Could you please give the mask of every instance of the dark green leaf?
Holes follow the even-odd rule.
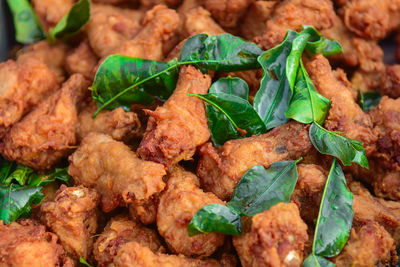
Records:
[[[189,94],[189,95],[198,97],[214,107],[221,113],[225,115],[236,129],[239,132],[244,136],[258,135],[266,132],[266,129],[264,123],[253,108],[248,101],[240,97],[223,93],[213,93],[209,94],[202,95],[198,94]],[[221,129],[217,134],[225,135],[226,129]],[[219,141],[225,137],[222,136],[220,137],[214,136],[214,138],[218,138]]]
[[[4,186],[8,186],[14,181],[18,182],[18,184],[22,186],[25,185],[31,174],[32,175],[34,172],[32,168],[22,165],[18,164],[16,167],[9,175],[5,180],[1,181],[1,185]]]
[[[258,60],[264,71],[259,90],[255,96],[254,101],[254,107],[257,112],[265,123],[268,130],[283,124],[288,121],[284,113],[288,109],[292,93],[286,74],[286,68],[291,68],[294,66],[287,66],[287,59],[292,49],[292,41],[299,35],[296,32],[289,30],[284,41],[280,45],[262,53],[258,58]]]
[[[69,185],[69,181],[71,177],[68,173],[68,167],[64,168],[56,168],[54,172],[49,174],[41,175],[35,173],[30,176],[27,185],[34,186],[44,186],[48,184],[57,180],[58,180],[68,185]]]
[[[165,101],[172,93],[175,88],[178,76],[178,67],[176,61],[166,62],[161,62],[129,57],[118,55],[111,55],[101,64],[97,72],[91,89],[93,99],[97,102],[99,107],[95,114],[96,115],[103,109],[114,109],[122,106],[125,110],[129,110],[131,104],[135,103],[146,104],[151,104],[153,101],[153,96]]]
[[[377,105],[378,105],[382,97],[378,92],[374,91],[363,93],[360,89],[360,106],[364,112],[368,112]]]
[[[201,208],[195,215],[188,226],[188,230],[189,236],[193,236],[198,234],[215,232],[224,234],[229,235],[234,235],[239,236],[241,233],[241,217],[226,206],[218,204],[211,204]]]
[[[49,40],[53,41],[56,39],[68,37],[78,33],[89,20],[90,18],[90,0],[80,0],[72,6],[70,10],[58,23],[55,27],[51,29],[48,36]]]
[[[294,90],[294,94],[291,101],[288,109],[285,113],[286,117],[290,118],[305,124],[315,122],[319,124],[323,124],[328,113],[330,108],[331,103],[330,100],[321,95],[316,91],[315,87],[301,61],[300,62],[300,67],[298,71],[297,79],[296,84]]]
[[[18,165],[14,162],[9,161],[1,158],[0,176],[0,184],[7,185],[9,184],[5,184],[5,182],[9,176],[16,167]]]
[[[293,41],[292,43],[292,47],[290,53],[287,58],[286,65],[286,76],[289,82],[290,87],[293,94],[295,83],[296,83],[298,71],[302,56],[304,50],[310,37],[309,33],[300,32],[297,36]]]
[[[267,170],[262,166],[258,165],[253,167],[248,171],[244,175],[236,186],[232,200],[226,205],[242,215],[252,216],[263,211],[280,202],[288,202],[297,182],[298,176],[296,165],[297,161],[280,161],[272,164]]]
[[[223,145],[226,141],[243,137],[243,136],[236,128],[224,113],[210,104],[205,103],[207,114],[208,124],[211,134],[211,138],[215,146]],[[242,98],[248,101],[248,95],[249,89],[247,83],[243,80],[239,78],[222,78],[217,81],[213,83],[209,90],[209,93],[224,93],[237,96]]]
[[[365,168],[369,168],[368,160],[365,153],[365,150],[361,142],[357,140],[350,139],[336,132],[329,131],[325,129],[317,123],[313,123],[310,128],[309,134],[311,141],[316,149],[321,153],[333,156],[338,158],[346,166],[350,166],[352,162],[358,163],[361,166]]]
[[[29,217],[31,210],[31,204],[39,204],[43,200],[44,196],[41,191],[43,189],[40,187],[14,187],[11,186],[7,187],[0,187],[0,220],[4,221],[7,225],[11,222],[16,220],[21,217]]]
[[[324,258],[316,255],[314,254],[310,254],[303,263],[303,267],[333,267],[336,265]]]
[[[346,185],[346,180],[342,170],[336,159],[334,159],[326,183],[324,191],[322,196],[319,213],[316,226],[313,245],[313,251],[316,255],[328,257],[333,257],[339,254],[347,242],[352,224],[353,216],[353,194],[348,189]]]
[[[14,24],[16,35],[16,40],[21,43],[26,44],[33,43],[41,40],[45,38],[46,36],[28,0],[6,0],[13,15]]]
[[[240,38],[227,33],[216,36],[214,35],[199,34],[189,38],[187,40],[182,48],[179,61],[184,64],[190,63],[202,69],[208,69],[220,71],[235,71],[255,69],[260,68],[256,58],[263,52],[255,43],[247,42]]]
[[[82,267],[94,267],[92,266],[82,257],[80,257],[80,264],[78,264]]]
[[[302,27],[302,33],[307,34],[311,35],[310,36],[309,40],[306,46],[306,50],[311,53],[314,54],[321,54],[325,56],[330,56],[336,54],[341,53],[343,49],[339,42],[332,40],[327,39],[320,35],[316,29],[312,26],[311,26],[306,25]]]

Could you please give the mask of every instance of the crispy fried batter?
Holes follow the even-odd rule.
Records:
[[[87,90],[89,84],[82,75],[77,74],[72,76],[63,86],[61,90],[55,92],[49,97],[42,102],[30,113],[19,122],[12,127],[3,140],[2,149],[2,153],[5,158],[12,160],[39,170],[49,169],[62,158],[68,155],[71,151],[71,146],[76,144],[75,128],[77,121],[77,113],[76,106]]]
[[[156,254],[146,247],[142,246],[136,242],[129,242],[122,247],[119,251],[117,256],[114,259],[114,265],[117,267],[128,267],[132,266],[151,267],[155,266],[160,267],[220,267],[224,267],[215,260],[201,260],[189,258],[182,256],[170,255],[159,253]]]
[[[97,226],[97,208],[99,201],[99,195],[95,190],[86,188],[82,186],[76,187],[67,187],[63,184],[58,191],[56,196],[53,201],[46,202],[41,205],[41,220],[52,232],[56,233],[59,238],[61,243],[68,255],[77,260],[81,257],[87,259],[91,253],[93,245],[93,240],[92,235],[96,234]]]
[[[206,257],[214,253],[216,249],[224,244],[224,236],[216,233],[205,234],[201,234],[189,237],[187,227],[194,215],[201,207],[214,203],[225,204],[213,194],[203,192],[199,187],[199,180],[195,175],[178,166],[174,166],[170,171],[168,178],[167,190],[161,194],[157,215],[157,225],[160,235],[163,236],[170,249],[176,253],[188,256]]]
[[[71,8],[75,1],[73,0],[32,0],[32,4],[35,11],[41,24],[46,31],[53,27],[61,20],[64,15],[66,15]]]
[[[98,106],[92,101],[79,113],[77,127],[76,125],[78,139],[81,140],[88,134],[91,132],[103,133],[112,136],[116,140],[127,140],[135,136],[139,136],[141,124],[137,115],[133,112],[125,112],[122,108],[118,108],[111,111],[107,110],[102,110],[95,118],[91,118]]]
[[[157,252],[165,252],[165,248],[161,244],[156,232],[154,230],[146,228],[122,215],[111,219],[108,223],[104,230],[95,242],[93,254],[98,264],[98,267],[105,267],[112,263],[113,259],[117,254],[120,248],[126,243],[134,241],[156,253]]]
[[[243,267],[286,266],[300,266],[303,261],[303,256],[304,244],[308,239],[307,230],[307,226],[300,217],[299,210],[295,204],[280,203],[275,205],[268,210],[258,214],[252,218],[252,224],[249,232],[233,239],[234,245],[238,253]]]
[[[163,166],[159,164],[142,160],[137,157],[136,153],[132,152],[129,147],[120,142],[114,140],[109,136],[97,133],[89,133],[82,141],[81,145],[75,153],[70,156],[69,174],[73,177],[76,183],[89,187],[95,187],[101,196],[101,202],[103,211],[108,212],[121,205],[134,202],[139,204],[143,204],[150,200],[153,195],[160,192],[164,189],[165,185],[162,178],[166,173]]]
[[[296,159],[304,155],[311,149],[312,145],[309,139],[308,130],[308,126],[293,122],[280,126],[265,134],[247,138],[227,141],[222,147],[213,147],[211,143],[207,143],[200,148],[200,160],[198,166],[197,173],[205,189],[214,193],[221,199],[226,200],[230,198],[237,183],[246,171],[256,165],[262,165],[267,168],[274,162],[282,160]]]
[[[0,220],[0,266],[7,266],[30,267],[40,267],[44,266],[53,267],[70,267],[74,266],[72,260],[66,256],[62,246],[57,243],[58,239],[56,235],[46,231],[45,227],[34,221],[26,219],[22,219],[17,222],[13,222],[9,225],[5,225]]]
[[[129,212],[132,218],[134,218],[142,223],[146,225],[152,224],[156,222],[157,215],[157,211],[159,196],[155,195],[151,200],[143,204],[130,204],[129,207]]]
[[[329,130],[342,132],[349,138],[362,141],[364,147],[365,147],[367,155],[371,155],[375,149],[375,143],[377,139],[372,130],[373,125],[370,117],[362,111],[360,107],[356,102],[352,94],[351,89],[347,88],[335,75],[335,73],[331,68],[328,60],[321,55],[319,55],[305,65],[307,70],[317,89],[322,95],[331,100],[331,108],[327,119],[324,126]]]
[[[87,41],[82,41],[80,45],[71,52],[66,59],[66,68],[69,74],[79,73],[83,75],[86,79],[90,80],[94,80],[94,70],[98,62],[98,58],[97,57],[92,50]]]
[[[174,164],[182,160],[190,160],[194,154],[197,147],[207,141],[210,136],[203,101],[193,96],[188,96],[187,93],[200,94],[206,94],[212,81],[208,75],[204,75],[193,66],[186,66],[181,68],[178,84],[172,95],[164,105],[157,108],[154,112],[148,111],[150,116],[146,132],[138,150],[139,155],[146,160],[150,160],[164,164],[168,168]]]
[[[399,98],[400,96],[400,65],[393,65],[391,66],[386,66],[386,75],[385,75],[382,87],[380,88],[380,92],[384,95],[386,95],[392,98]]]

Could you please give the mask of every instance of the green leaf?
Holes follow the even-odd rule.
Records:
[[[78,264],[82,267],[94,267],[92,266],[82,257],[80,257],[79,263],[81,264]]]
[[[27,185],[34,186],[44,186],[48,184],[57,180],[58,180],[68,185],[71,177],[68,173],[68,167],[64,168],[56,168],[54,172],[49,174],[41,175],[35,173],[30,176]]]
[[[259,90],[255,96],[253,105],[255,109],[265,123],[268,130],[283,124],[287,122],[288,120],[283,113],[288,109],[292,93],[286,74],[286,68],[291,68],[294,66],[287,66],[287,59],[291,52],[294,39],[299,35],[296,32],[289,30],[283,42],[279,45],[269,50],[264,52],[258,57],[258,61],[262,67],[264,71]]]
[[[226,205],[242,215],[252,216],[263,211],[280,202],[289,202],[292,193],[295,187],[298,178],[298,174],[296,164],[299,161],[280,161],[272,164],[267,170],[262,166],[258,165],[253,167],[248,171],[244,175],[236,186],[232,200]]]
[[[313,123],[310,128],[309,133],[310,139],[314,146],[320,153],[330,155],[336,157],[346,166],[350,166],[352,162],[358,163],[361,166],[365,168],[369,168],[368,160],[366,156],[364,147],[360,141],[351,139],[344,136],[336,132],[329,131],[325,129],[317,123]]]
[[[316,227],[313,244],[313,251],[316,255],[328,257],[333,257],[339,254],[347,242],[351,228],[354,213],[353,210],[353,195],[347,187],[345,177],[341,168],[336,160],[334,158],[326,183],[322,197]]]
[[[16,167],[9,175],[5,180],[1,181],[1,185],[6,186],[10,185],[13,181],[14,181],[18,182],[21,186],[25,185],[31,174],[32,175],[34,172],[34,170],[29,167],[22,165],[18,164]]]
[[[41,191],[43,189],[40,187],[11,187],[0,187],[0,220],[1,220],[8,224],[16,220],[21,217],[29,217],[31,210],[31,204],[39,204],[43,200],[44,196]]]
[[[303,263],[303,267],[334,267],[335,265],[335,264],[322,257],[318,256],[314,254],[310,254]]]
[[[242,138],[243,136],[232,123],[226,115],[218,109],[213,106],[209,104],[205,103],[206,110],[207,114],[208,124],[211,134],[211,139],[215,146],[219,146],[223,145],[226,141],[234,139]],[[209,93],[224,93],[240,97],[248,101],[248,95],[249,89],[247,83],[243,80],[239,78],[234,78],[228,77],[226,78],[222,78],[212,84],[209,90]]]
[[[19,43],[28,44],[43,40],[46,36],[39,21],[28,0],[7,0],[8,5],[12,13],[16,35],[15,38]]]
[[[49,41],[53,41],[57,39],[69,37],[78,33],[89,20],[90,18],[90,0],[80,0],[72,6],[70,10],[58,23],[54,28],[50,29],[48,37]]]
[[[162,100],[166,100],[172,93],[176,86],[179,68],[176,61],[164,62],[154,61],[117,55],[111,55],[101,64],[97,72],[91,89],[93,98],[97,103],[99,107],[94,116],[95,116],[103,109],[114,109],[118,107],[122,107],[128,111],[132,103],[149,104],[153,103],[153,96]]]
[[[241,233],[241,217],[236,213],[227,207],[223,205],[217,204],[211,204],[201,208],[195,215],[188,226],[188,230],[189,236],[193,236],[198,234],[215,232],[224,234],[229,235],[234,235],[239,236]]]
[[[240,132],[243,136],[247,136],[258,135],[266,132],[265,126],[263,122],[251,105],[248,101],[240,97],[223,93],[212,93],[203,95],[199,94],[189,94],[189,95],[198,97],[204,101],[218,110],[218,112],[223,113],[229,120],[238,132]],[[224,136],[218,136],[214,135],[214,138],[218,138],[219,141],[224,137],[226,129],[222,129],[216,133]]]
[[[0,184],[2,184],[8,186],[5,182],[9,176],[16,167],[18,165],[14,162],[9,161],[2,158],[0,158],[1,162],[0,173]]]
[[[330,108],[331,104],[330,100],[326,98],[317,92],[314,85],[309,76],[301,60],[298,72],[296,84],[294,90],[294,94],[291,101],[288,109],[285,113],[286,117],[290,118],[305,124],[315,122],[319,124],[323,124],[328,113]]]
[[[360,97],[360,106],[364,112],[368,112],[377,105],[378,105],[382,97],[378,92],[374,91],[364,93],[360,90],[359,89]]]
[[[325,56],[329,56],[340,53],[343,51],[342,47],[339,42],[338,42],[334,40],[330,40],[323,37],[313,26],[306,25],[302,27],[302,33],[309,34],[310,36],[306,46],[306,50],[312,54],[321,54]]]
[[[189,38],[182,47],[179,62],[185,64],[191,64],[195,65],[201,69],[209,69],[219,71],[240,71],[260,68],[256,58],[263,52],[256,44],[245,41],[240,38],[227,33],[219,35],[213,35],[199,34]]]

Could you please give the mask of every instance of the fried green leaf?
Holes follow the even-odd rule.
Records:
[[[310,254],[303,263],[303,267],[333,267],[336,265],[334,264],[323,257],[318,256],[314,254]]]
[[[43,189],[40,187],[15,187],[11,185],[7,187],[0,186],[0,218],[4,223],[8,224],[22,217],[29,217],[31,210],[31,204],[39,204],[43,200],[44,196],[41,191]]]
[[[90,0],[80,0],[72,6],[70,10],[57,24],[54,28],[50,29],[48,37],[49,40],[54,42],[57,39],[69,37],[78,33],[82,29],[84,25],[86,25],[90,18]]]
[[[331,104],[330,100],[326,98],[317,92],[314,85],[309,76],[301,60],[300,63],[300,68],[298,69],[298,73],[296,83],[294,90],[294,94],[291,101],[288,109],[285,113],[286,117],[290,118],[305,124],[315,122],[319,124],[323,124],[328,113],[330,108]]]
[[[261,81],[260,88],[255,96],[253,106],[266,125],[267,130],[274,128],[287,122],[288,120],[284,114],[289,106],[292,93],[286,74],[286,69],[294,67],[293,65],[287,66],[287,59],[291,52],[293,40],[299,35],[296,32],[289,30],[283,42],[279,45],[269,50],[264,52],[258,57],[258,61],[262,67],[264,71],[263,77]]]
[[[309,133],[310,139],[314,146],[320,153],[330,155],[336,157],[346,166],[350,166],[352,162],[356,163],[365,168],[369,168],[368,160],[366,156],[364,147],[360,141],[351,139],[344,136],[336,132],[329,131],[325,129],[317,123],[313,123],[310,128]]]
[[[373,108],[378,105],[382,97],[378,92],[374,91],[363,93],[360,89],[360,106],[364,112],[368,112]]]
[[[41,40],[45,38],[46,36],[33,9],[30,4],[28,0],[7,0],[8,5],[12,13],[13,17],[14,24],[15,30],[15,36],[16,40],[20,43],[27,44],[33,43]]]
[[[354,213],[353,210],[353,195],[347,187],[344,174],[339,164],[336,159],[334,159],[328,176],[322,197],[315,232],[313,244],[313,252],[317,255],[327,257],[333,257],[339,254],[347,242],[351,228]]]
[[[42,175],[44,174],[39,174],[35,173],[30,176],[27,185],[34,186],[43,186],[48,184],[57,180],[69,185],[69,180],[70,182],[71,177],[68,173],[68,167],[64,168],[56,168],[54,172],[53,173]]]
[[[182,48],[179,60],[180,63],[188,64],[189,63],[194,65],[202,69],[207,69],[219,71],[237,71],[255,69],[260,68],[256,58],[263,52],[256,44],[245,41],[240,38],[227,33],[219,35],[213,35],[199,34],[189,38],[185,43]]]
[[[265,126],[263,122],[251,105],[248,101],[242,98],[237,96],[224,93],[211,93],[203,95],[197,94],[189,94],[189,95],[198,97],[216,109],[221,113],[225,115],[235,128],[243,136],[247,136],[258,135],[266,132]],[[223,136],[218,136],[214,135],[214,138],[218,138],[220,141],[224,136],[226,131],[220,131],[216,134]]]
[[[128,111],[132,103],[151,104],[155,97],[162,100],[166,100],[172,93],[176,86],[179,70],[176,61],[166,62],[162,62],[129,57],[118,55],[111,55],[101,64],[96,74],[93,84],[91,88],[92,92],[92,97],[97,103],[99,107],[94,115],[95,117],[102,109],[114,109],[118,107],[122,107]]]
[[[289,202],[292,193],[295,187],[298,177],[297,167],[296,164],[299,161],[282,161],[273,163],[267,170],[262,166],[256,165],[247,171],[236,186],[232,200],[226,205],[242,215],[253,216],[256,214],[268,209],[279,202]]]
[[[240,215],[236,213],[229,208],[223,205],[217,204],[211,204],[201,208],[194,216],[188,226],[188,230],[189,236],[193,236],[198,234],[215,232],[224,234],[228,235],[232,235],[239,236],[241,233],[241,219]]]
[[[206,110],[209,128],[211,133],[211,139],[215,146],[219,146],[223,145],[226,141],[243,137],[243,136],[232,123],[226,115],[218,109],[213,106],[209,104],[205,103]],[[239,78],[234,78],[228,77],[226,78],[222,78],[212,84],[209,90],[209,93],[224,93],[240,97],[248,101],[248,95],[249,89],[247,83],[243,80]]]

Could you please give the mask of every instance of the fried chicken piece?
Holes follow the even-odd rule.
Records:
[[[400,96],[400,65],[394,65],[390,66],[386,66],[386,74],[383,83],[382,87],[380,89],[381,94],[386,95],[392,98],[399,98]]]
[[[134,218],[142,223],[146,225],[152,224],[156,222],[157,214],[157,209],[159,200],[159,196],[155,195],[151,200],[146,203],[142,204],[130,204],[129,207],[129,212],[132,218]]]
[[[377,174],[374,178],[375,178],[372,183],[375,195],[379,197],[393,200],[398,201],[400,201],[400,173],[397,171],[392,171],[390,172],[386,172],[382,175]],[[371,169],[374,171],[375,173],[375,169]]]
[[[362,141],[364,147],[365,147],[367,155],[371,155],[375,149],[375,143],[377,139],[372,130],[373,125],[370,117],[362,111],[360,107],[356,102],[352,94],[351,89],[348,88],[340,81],[332,70],[327,59],[321,55],[317,55],[312,61],[306,63],[306,68],[319,93],[331,100],[331,108],[327,119],[325,122],[326,129],[333,131],[339,131],[344,133],[349,138]]]
[[[10,60],[0,64],[0,79],[2,82],[0,86],[0,138],[2,138],[6,132],[12,125],[20,120],[22,116],[28,112],[42,100],[59,87],[59,81],[55,73],[51,70],[43,63],[33,58],[30,58],[21,62],[17,62]]]
[[[234,237],[233,242],[238,254],[243,267],[254,266],[252,267],[263,266],[301,266],[303,259],[303,252],[305,243],[308,239],[307,230],[307,226],[301,219],[298,208],[295,204],[278,203],[268,210],[258,214],[253,217],[251,227],[248,233],[242,234],[242,236]]]
[[[62,246],[57,243],[58,239],[56,235],[46,231],[44,226],[34,221],[27,219],[22,219],[7,225],[0,221],[0,266],[7,266],[30,267],[40,267],[44,266],[53,267],[74,267],[72,260],[66,256]]]
[[[3,156],[9,160],[16,161],[21,164],[29,166],[37,170],[44,170],[49,169],[62,158],[68,155],[71,151],[71,146],[76,144],[75,128],[78,120],[76,105],[83,97],[86,92],[89,85],[82,75],[76,73],[62,86],[61,90],[56,91],[50,96],[39,104],[36,108],[19,122],[12,127],[5,137],[1,148]]]
[[[175,7],[181,4],[182,0],[140,0],[142,7],[147,8],[151,8],[157,5],[164,4],[173,7]]]
[[[124,9],[109,5],[93,4],[91,8],[91,18],[85,30],[88,36],[89,42],[91,47],[98,57],[103,57],[108,55],[125,41],[134,38],[141,28],[141,23],[144,13],[138,10]]]
[[[114,5],[129,2],[127,3],[131,2],[135,3],[138,1],[136,0],[91,0],[95,3],[103,4]]]
[[[89,45],[88,41],[82,41],[80,45],[71,52],[66,59],[66,68],[69,74],[79,73],[83,75],[86,79],[90,80],[94,80],[94,70],[98,62],[98,58],[94,53]]]
[[[172,95],[165,104],[154,111],[147,111],[150,115],[146,132],[138,149],[138,153],[142,158],[160,163],[169,168],[174,164],[182,160],[190,160],[194,154],[197,147],[205,143],[210,137],[204,105],[202,100],[192,96],[188,96],[188,93],[199,94],[206,94],[211,84],[211,78],[207,75],[202,74],[199,70],[192,66],[183,66],[180,71],[178,83]]]
[[[76,187],[67,187],[63,184],[58,191],[54,200],[46,202],[41,205],[41,221],[53,232],[58,236],[63,247],[70,257],[78,261],[80,256],[87,260],[93,248],[93,236],[96,232],[98,224],[97,219],[97,206],[99,202],[99,195],[95,190],[86,188],[82,186]]]
[[[116,267],[128,267],[132,266],[151,267],[155,266],[162,267],[220,267],[224,266],[220,264],[215,260],[202,260],[189,258],[183,257],[185,256],[170,255],[159,253],[155,253],[151,251],[148,247],[142,246],[136,242],[129,242],[120,248],[118,253],[113,262]]]
[[[17,58],[17,62],[22,62],[31,58],[37,59],[47,65],[50,69],[54,71],[61,80],[62,82],[65,78],[65,73],[64,66],[65,68],[67,54],[69,47],[63,43],[58,43],[54,45],[49,45],[48,41],[42,41],[30,45],[18,51]]]
[[[367,221],[365,224],[353,227],[351,230],[349,239],[347,243],[340,254],[331,260],[338,266],[393,266],[390,263],[395,252],[396,247],[393,239],[385,229],[377,223],[372,221]]]
[[[205,9],[200,7],[189,10],[185,15],[183,26],[183,36],[187,37],[199,34],[218,35],[226,32],[220,27],[220,25],[215,22],[212,18],[210,12]]]
[[[74,179],[77,184],[82,184],[88,187],[94,188],[100,193],[103,212],[108,212],[119,206],[131,203],[143,204],[150,200],[153,195],[160,192],[164,189],[165,185],[162,178],[166,174],[163,165],[139,159],[136,153],[132,152],[129,147],[118,141],[113,140],[110,136],[98,133],[89,133],[82,141],[81,146],[69,158],[70,164],[68,172]]]
[[[375,40],[382,39],[395,29],[400,25],[400,1],[396,0],[350,0],[352,1],[347,1],[340,11],[343,15],[344,21],[348,29],[355,33],[362,38],[373,39]]]
[[[377,151],[372,155],[379,160],[379,163],[383,166],[392,170],[400,171],[400,98],[395,100],[384,96],[381,100],[378,106],[375,107],[370,113],[372,119],[374,124],[374,132],[378,139],[376,143]]]
[[[178,166],[174,166],[170,171],[167,184],[167,190],[161,194],[160,201],[157,212],[157,227],[160,234],[165,240],[169,247],[173,252],[187,256],[200,257],[207,257],[214,253],[216,249],[224,244],[224,235],[215,233],[201,234],[189,237],[187,227],[195,214],[201,207],[215,203],[224,205],[224,202],[219,199],[212,193],[205,193],[199,188],[200,184],[198,179],[193,173],[189,172]]]
[[[239,21],[245,13],[249,5],[255,0],[205,0],[203,5],[212,15],[215,19],[222,27],[227,28],[233,28],[237,27]]]
[[[47,32],[51,28],[55,26],[62,18],[62,17],[68,13],[75,1],[73,0],[32,0],[32,4],[36,14],[41,24]]]
[[[271,17],[266,24],[264,34],[255,38],[255,41],[262,49],[267,50],[277,45],[283,41],[288,29],[297,31],[301,30],[302,25],[312,25],[318,30],[328,29],[334,25],[335,13],[332,2],[329,0],[283,0],[278,3]]]
[[[309,126],[293,122],[288,123],[280,126],[265,134],[242,139],[230,140],[220,147],[213,147],[211,142],[207,143],[201,147],[199,152],[201,157],[198,164],[197,173],[201,181],[203,187],[208,191],[212,192],[221,199],[225,200],[229,200],[232,195],[236,185],[244,174],[251,168],[256,165],[262,165],[267,169],[273,162],[284,160],[294,160],[306,154],[312,147],[309,137],[308,130]]]
[[[275,0],[273,1],[255,1],[250,5],[241,22],[240,29],[241,35],[243,35],[246,39],[251,40],[257,36],[261,36],[264,33],[267,21],[271,16],[277,3],[281,0]]]
[[[155,253],[160,252],[160,253],[165,252],[165,248],[161,244],[156,232],[152,229],[146,228],[134,221],[128,219],[127,216],[118,216],[111,219],[106,226],[104,230],[95,242],[93,253],[99,267],[104,267],[112,264],[113,259],[117,254],[120,248],[126,243],[134,241],[144,247],[146,247]]]
[[[81,140],[87,135],[92,132],[101,133],[109,135],[116,140],[127,140],[131,137],[139,135],[141,124],[139,120],[137,115],[133,112],[125,112],[122,108],[118,108],[111,111],[109,110],[103,110],[94,118],[91,117],[97,109],[97,105],[92,101],[79,113],[77,127],[76,125],[78,139]]]

